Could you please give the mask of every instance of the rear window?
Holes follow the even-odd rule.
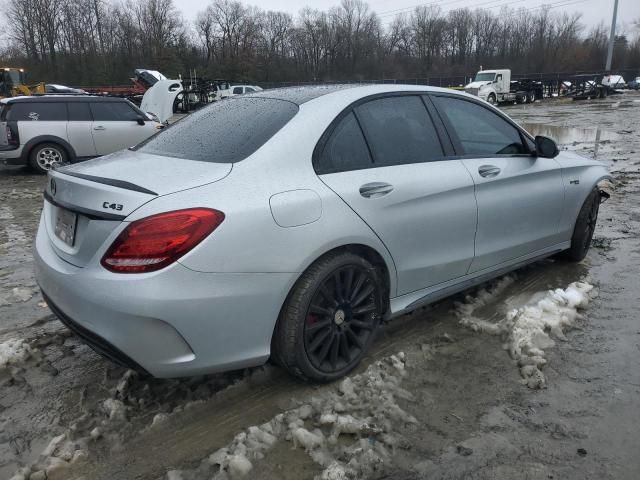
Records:
[[[56,103],[22,102],[16,102],[11,104],[10,114],[8,116],[10,121],[67,121],[67,111],[65,103],[55,102]]]
[[[299,106],[292,102],[267,98],[238,98],[226,99],[212,104],[194,113],[161,132],[135,148],[142,152],[179,158],[217,163],[233,163],[241,161],[255,152],[296,115]]]

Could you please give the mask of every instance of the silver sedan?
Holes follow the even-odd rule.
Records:
[[[399,85],[355,86],[342,85],[271,90],[225,100],[202,109],[134,148],[50,172],[36,243],[37,280],[50,307],[65,324],[99,352],[116,361],[159,377],[186,376],[259,365],[271,358],[297,376],[314,381],[330,381],[346,374],[358,364],[371,344],[380,322],[547,256],[560,253],[569,260],[581,261],[589,248],[601,199],[598,182],[609,177],[603,163],[559,150],[551,139],[531,136],[500,111],[475,97],[445,89]]]

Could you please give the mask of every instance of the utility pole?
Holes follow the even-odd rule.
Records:
[[[608,74],[611,69],[613,52],[615,40],[615,33],[617,17],[618,0],[614,0],[614,6],[609,43],[605,70]]]

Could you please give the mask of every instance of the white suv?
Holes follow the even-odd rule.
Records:
[[[40,172],[46,172],[56,163],[74,162],[111,153],[138,144],[158,131],[163,126],[154,121],[129,101],[122,98],[87,96],[43,96],[39,97],[17,97],[0,100],[0,161],[8,165],[28,165]]]

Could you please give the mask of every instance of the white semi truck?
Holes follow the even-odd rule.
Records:
[[[532,103],[538,98],[542,98],[542,87],[540,83],[532,80],[525,80],[511,81],[511,70],[507,69],[498,69],[494,70],[482,70],[477,73],[473,81],[464,87],[464,91],[471,94],[479,97],[491,104],[508,103]]]

